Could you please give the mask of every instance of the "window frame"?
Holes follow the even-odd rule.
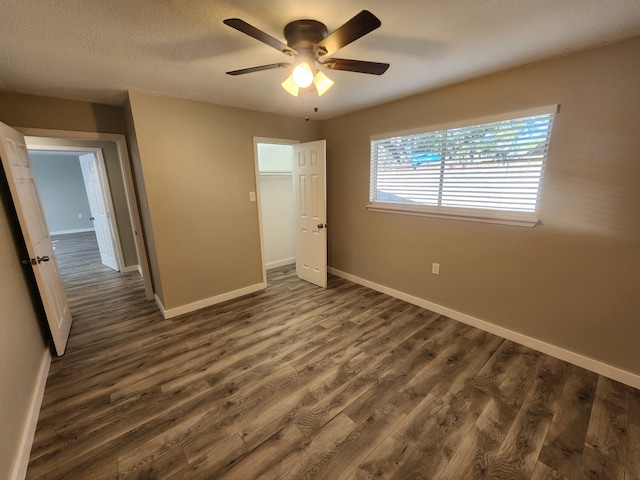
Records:
[[[555,116],[559,111],[560,104],[553,104],[540,107],[526,109],[434,125],[426,126],[395,132],[374,135],[370,136],[369,203],[365,206],[369,211],[419,216],[424,216],[517,226],[533,227],[540,222],[538,213],[548,153],[544,159],[540,176],[535,212],[523,212],[507,210],[472,208],[426,205],[416,205],[376,201],[372,199],[375,180],[374,176],[377,168],[372,153],[372,142],[397,137],[415,135],[479,125],[547,114],[553,114],[552,124],[549,136],[548,145],[550,145]]]

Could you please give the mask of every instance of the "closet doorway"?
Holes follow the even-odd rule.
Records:
[[[295,228],[295,210],[293,180],[293,145],[300,142],[296,140],[261,138],[254,138],[254,148],[256,167],[256,179],[261,232],[262,256],[264,264],[264,272],[287,265],[294,265],[296,261]]]

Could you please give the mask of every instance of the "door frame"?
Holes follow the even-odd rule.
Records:
[[[263,222],[261,210],[261,202],[259,160],[258,155],[258,144],[271,144],[292,146],[300,143],[300,140],[290,139],[282,139],[266,137],[261,137],[253,136],[254,160],[255,181],[256,189],[255,193],[256,197],[256,204],[258,213],[259,233],[260,237],[261,261],[263,284],[267,285],[267,272],[266,268],[263,229]]]
[[[65,152],[83,154],[93,154],[98,164],[98,173],[100,181],[100,186],[106,202],[109,213],[109,226],[118,265],[118,271],[125,272],[136,270],[136,266],[125,267],[120,236],[115,218],[113,203],[110,186],[108,180],[102,149],[91,147],[61,146],[51,145],[42,145],[35,142],[30,142],[27,146],[28,151],[34,150],[39,151],[44,151]]]
[[[139,264],[139,272],[143,279],[146,300],[153,300],[154,296],[143,228],[139,208],[139,203],[134,185],[132,169],[128,152],[125,135],[93,132],[85,132],[21,127],[16,129],[26,137],[36,137],[55,138],[67,140],[74,140],[109,142],[113,142],[117,150],[120,162],[120,170],[124,180],[125,195],[132,225]]]

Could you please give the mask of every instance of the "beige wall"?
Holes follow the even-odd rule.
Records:
[[[140,156],[136,132],[131,109],[131,105],[129,96],[125,103],[125,110],[127,126],[127,135],[133,173],[137,195],[140,217],[144,234],[145,245],[150,273],[153,292],[158,298],[164,298],[155,243],[155,239],[148,206],[146,188]]]
[[[640,37],[625,42],[471,81],[324,122],[320,133],[327,139],[330,267],[418,297],[640,375],[640,311],[637,300],[640,277],[640,107],[638,92],[640,81]],[[369,192],[369,140],[372,135],[556,103],[562,104],[552,136],[539,213],[542,225],[528,228],[369,212],[365,209]],[[431,275],[431,262],[441,263],[441,275]]]
[[[129,99],[148,205],[149,217],[155,242],[157,269],[162,291],[157,293],[166,309],[176,308],[262,283],[257,203],[249,201],[249,192],[256,192],[253,136],[305,140],[317,139],[318,125],[300,118],[287,117],[196,102],[130,92]]]
[[[31,292],[25,271],[20,263],[20,259],[27,257],[25,244],[15,234],[17,222],[3,172],[0,181],[0,303],[2,307],[0,313],[0,424],[2,428],[2,441],[0,441],[0,478],[11,478],[10,474],[14,464],[29,411],[29,407],[42,364],[47,354],[47,348],[40,325],[40,314],[31,300]]]
[[[60,99],[42,96],[0,91],[0,121],[14,127],[26,127],[47,129],[126,134],[124,111],[122,107],[98,104],[86,102]]]
[[[0,121],[14,128],[28,128],[122,134],[126,134],[125,109],[120,107],[9,92],[0,92]],[[114,211],[121,240],[121,244],[126,267],[138,264],[135,242],[119,157],[116,145],[112,142],[103,142],[88,140],[55,139],[39,137],[36,142],[43,145],[74,146],[102,148],[114,206]]]

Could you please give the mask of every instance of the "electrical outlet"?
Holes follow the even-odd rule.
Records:
[[[249,197],[251,202],[255,202],[256,200],[256,193],[254,192],[249,192]]]
[[[81,219],[83,218],[83,214],[82,213],[78,213],[78,218]]]
[[[432,274],[439,275],[440,271],[440,264],[438,263],[432,263]]]

